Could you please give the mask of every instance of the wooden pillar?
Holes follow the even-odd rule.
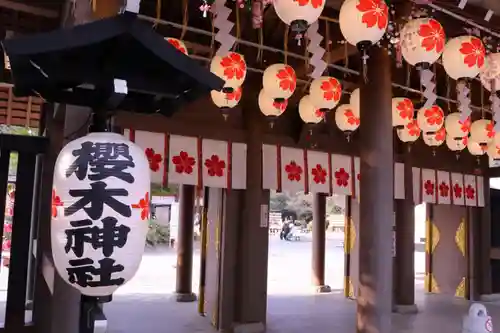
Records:
[[[326,234],[326,195],[321,193],[315,193],[313,197],[313,216],[312,239],[312,281],[318,293],[322,293],[331,292],[331,288],[327,285],[325,285],[325,256]]]
[[[194,223],[195,187],[194,185],[179,185],[179,222],[177,246],[177,265],[176,286],[177,302],[191,302],[196,300],[196,296],[192,291],[192,277],[193,255]]]
[[[359,258],[359,293],[357,297],[357,333],[385,333],[391,331],[392,283],[392,247],[393,211],[393,195],[394,171],[391,101],[392,97],[391,76],[391,60],[385,49],[374,47],[369,50],[367,81],[361,88],[360,99],[360,118],[363,119],[359,132],[360,136],[360,173],[362,177],[360,184]]]

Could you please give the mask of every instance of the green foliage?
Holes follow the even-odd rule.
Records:
[[[16,126],[0,125],[0,134],[6,134],[23,135],[32,136],[36,135],[36,130],[31,128]],[[15,175],[17,170],[18,160],[18,153],[13,151],[10,155],[9,166],[9,175]]]
[[[151,183],[151,191],[153,196],[166,196],[177,195],[178,193],[178,186],[176,185],[172,185],[168,187],[164,187],[160,184]]]
[[[146,239],[146,244],[150,246],[154,246],[164,244],[168,244],[170,236],[169,231],[169,226],[164,226],[157,223],[153,220],[149,220],[149,227]]]

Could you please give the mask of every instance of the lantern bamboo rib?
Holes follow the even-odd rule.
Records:
[[[284,51],[279,49],[244,40],[236,40],[240,44],[264,50],[271,52],[285,54]],[[163,20],[157,20],[148,16],[142,15],[138,15],[138,17],[146,21],[153,22],[157,21],[159,24],[168,25],[175,28],[182,29],[182,25],[174,22]],[[360,75],[360,72],[334,64],[328,64],[328,67],[347,73],[347,74]],[[422,95],[421,91],[393,82],[392,86],[406,91],[412,93]],[[196,33],[208,36],[213,37],[215,33],[200,29],[187,26],[186,30]],[[286,51],[286,56],[302,60],[307,60],[304,56]],[[458,104],[457,100],[450,99],[441,96],[437,96],[437,99],[445,102],[449,102],[454,104]],[[482,109],[478,106],[470,105],[471,110],[490,112],[490,110]],[[260,70],[256,70],[253,72],[261,72]],[[200,58],[198,57],[191,56],[194,58]]]

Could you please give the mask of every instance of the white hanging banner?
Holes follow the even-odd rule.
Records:
[[[464,191],[464,178],[462,174],[456,173],[451,173],[451,178],[452,200],[454,205],[464,206],[465,204]]]
[[[431,203],[436,203],[436,175],[435,170],[429,169],[421,169],[421,196],[422,202]]]
[[[279,155],[280,152],[278,147],[274,145],[270,145],[264,144],[262,148],[262,167],[264,171],[262,176],[263,178],[263,189],[281,190],[280,186],[279,172],[281,165]]]
[[[355,186],[353,178],[354,168],[354,161],[350,156],[333,154],[331,156],[332,175],[332,179],[333,193],[344,195],[351,195]]]
[[[464,187],[465,205],[468,206],[477,206],[477,193],[476,176],[472,175],[464,175]]]
[[[202,157],[201,161],[202,165],[202,175],[203,185],[208,187],[225,188],[231,188],[230,162],[230,155],[231,153],[227,142],[206,139],[202,139]]]
[[[437,171],[437,190],[438,204],[451,204],[452,196],[451,183],[450,185],[451,178],[449,172],[441,171]]]
[[[176,184],[199,185],[201,179],[199,162],[200,154],[199,148],[200,149],[197,138],[171,135],[169,141],[169,156],[168,179],[169,183]]]
[[[330,184],[331,174],[331,170],[329,166],[329,154],[324,152],[320,152],[308,150],[307,155],[309,174],[308,178],[309,184],[309,191],[313,193],[324,193],[329,194],[331,189]]]
[[[305,164],[305,155],[304,150],[295,148],[281,147],[281,182],[282,190],[292,192],[305,191],[306,187]]]

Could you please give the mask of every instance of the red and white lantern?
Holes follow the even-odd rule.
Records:
[[[267,96],[268,96],[274,99],[287,99],[292,96],[296,88],[297,81],[296,76],[294,69],[290,66],[285,64],[273,64],[267,68],[264,72],[263,77],[263,88]]]
[[[342,87],[340,81],[333,77],[328,77],[324,76],[313,80],[309,90],[309,94],[311,101],[317,108],[330,110],[337,106],[339,102],[342,95]]]
[[[301,99],[298,106],[299,115],[304,122],[308,124],[316,124],[320,122],[324,119],[324,115],[325,113],[315,106],[312,102],[309,95],[304,95]]]
[[[416,120],[411,120],[413,121],[404,126],[404,128],[400,129],[397,130],[397,134],[399,139],[403,142],[413,142],[417,140],[419,138],[421,131]]]
[[[488,145],[486,152],[490,158],[496,160],[500,159],[500,144],[499,144],[494,141]]]
[[[286,110],[288,101],[286,99],[282,101],[277,101],[267,96],[263,89],[259,93],[258,99],[258,103],[260,110],[265,116],[270,117],[278,117]]]
[[[483,146],[485,146],[492,142],[495,136],[494,125],[493,121],[485,119],[481,119],[473,122],[470,129],[470,141],[475,142]]]
[[[456,138],[448,134],[446,137],[446,144],[449,149],[456,152],[461,151],[467,147],[468,140],[468,136],[464,136],[463,138]]]
[[[451,39],[447,42],[442,57],[442,63],[447,74],[454,80],[476,77],[485,64],[485,48],[482,41],[478,37],[472,36],[462,36]]]
[[[471,124],[470,116],[465,122],[461,121],[461,115],[458,111],[450,114],[445,117],[445,126],[447,134],[455,139],[459,139],[469,135]]]
[[[358,114],[360,113],[360,89],[358,88],[354,89],[351,94],[349,103],[355,112]]]
[[[241,99],[242,95],[242,87],[237,87],[231,92],[227,92],[212,90],[211,95],[212,100],[217,107],[222,108],[233,108],[238,105]]]
[[[470,154],[476,156],[481,156],[485,154],[487,149],[487,145],[483,145],[477,142],[472,140],[469,138],[467,145],[467,148]]]
[[[276,13],[283,22],[291,27],[292,31],[299,33],[305,32],[308,26],[317,21],[325,6],[326,0],[274,0],[273,3]]]
[[[492,84],[494,80],[495,91],[500,90],[500,53],[491,53],[486,56],[486,60],[484,65],[480,72],[479,76],[482,84],[488,91],[492,91]]]
[[[417,120],[419,128],[425,133],[430,133],[428,132],[434,133],[438,131],[442,127],[444,123],[444,112],[438,105],[434,105],[430,108],[422,108],[418,111],[417,116]]]
[[[422,136],[423,140],[425,144],[432,147],[436,147],[441,145],[445,142],[446,138],[446,131],[444,127],[443,127],[436,131],[437,132],[423,133]]]
[[[353,45],[369,45],[377,43],[381,39],[385,33],[388,25],[389,18],[388,7],[384,0],[345,0],[341,7],[339,17],[339,23],[342,34],[347,41]]]
[[[413,103],[410,99],[406,98],[392,98],[392,117],[393,127],[403,127],[413,121],[414,117],[414,107]]]
[[[349,104],[343,104],[345,105],[340,105],[337,109],[335,113],[335,121],[337,126],[341,131],[349,133],[355,131],[360,126],[360,121],[359,114],[356,113],[353,107]]]
[[[421,63],[432,64],[437,61],[443,52],[446,40],[444,29],[438,21],[432,18],[420,18],[409,21],[405,24],[400,33],[401,43],[401,50],[403,58],[410,64],[414,66]]]
[[[185,46],[184,42],[178,39],[174,38],[166,37],[165,39],[173,46],[178,50],[183,53],[183,54],[188,55],[188,51],[186,46]]]
[[[225,87],[235,88],[240,87],[243,83],[246,77],[247,70],[247,66],[244,57],[240,53],[230,52],[223,56],[213,56],[210,67],[210,71],[225,81]]]

